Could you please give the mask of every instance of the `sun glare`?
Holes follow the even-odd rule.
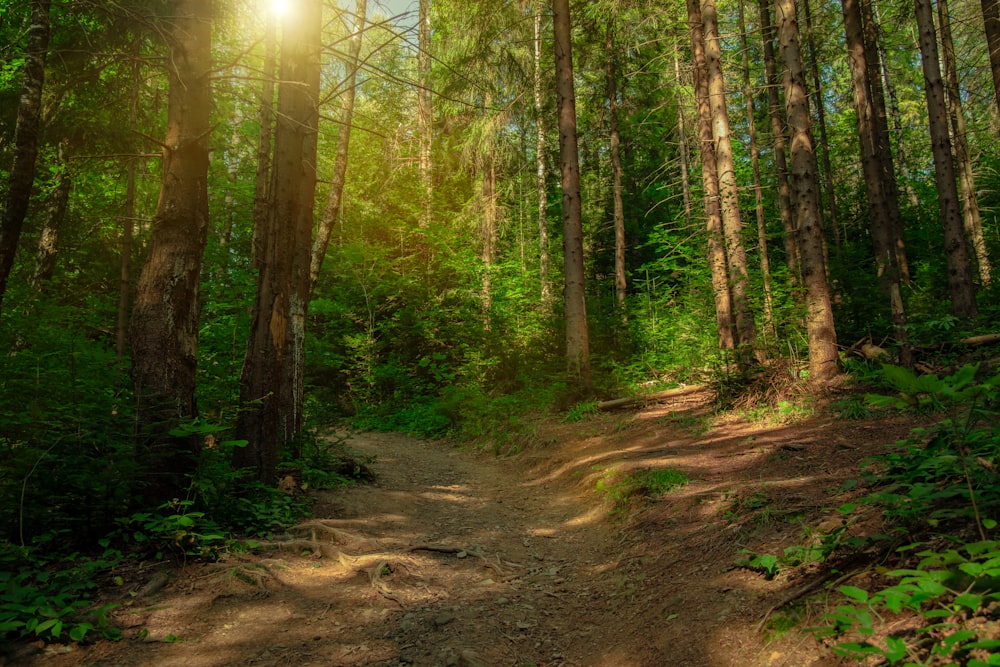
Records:
[[[281,17],[289,13],[291,6],[291,0],[269,0],[270,11],[277,17]]]

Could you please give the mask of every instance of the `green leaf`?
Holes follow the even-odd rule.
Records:
[[[905,641],[897,637],[887,636],[885,640],[886,641],[887,649],[884,655],[889,659],[890,663],[894,663],[904,658],[907,654],[907,647]]]
[[[866,590],[853,586],[845,585],[839,587],[838,590],[843,594],[862,603],[868,602],[869,598],[869,594]]]
[[[73,641],[78,642],[82,641],[93,627],[91,624],[85,623],[80,623],[72,628],[69,633],[69,638]]]
[[[955,604],[967,607],[974,612],[978,610],[982,604],[983,600],[982,596],[970,593],[967,593],[956,596],[955,600]]]

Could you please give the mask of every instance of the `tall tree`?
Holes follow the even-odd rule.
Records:
[[[430,76],[431,72],[431,0],[419,0],[418,45],[418,81],[417,129],[419,145],[419,170],[424,199],[420,217],[420,226],[425,227],[429,225],[432,213],[433,179],[432,174],[433,120],[433,106]]]
[[[622,167],[619,122],[616,58],[613,21],[609,21],[605,35],[606,71],[606,91],[608,99],[611,168],[612,172],[613,222],[615,240],[615,262],[614,266],[616,302],[620,305],[624,305],[627,289],[627,279],[625,261],[626,246],[622,178]]]
[[[906,351],[906,318],[900,283],[901,277],[894,242],[893,206],[896,202],[886,188],[884,160],[887,156],[879,150],[877,135],[879,131],[875,118],[877,114],[872,101],[871,69],[867,60],[870,50],[865,48],[862,14],[859,0],[842,0],[846,40],[854,103],[856,112],[862,169],[868,204],[868,214],[874,247],[876,271],[881,288],[889,300],[897,340]],[[898,205],[895,212],[898,218]]]
[[[809,349],[810,381],[820,383],[830,380],[838,371],[836,336],[832,306],[825,264],[824,241],[821,225],[819,180],[800,45],[799,31],[794,0],[777,0],[779,51],[783,67],[783,83],[790,136],[790,159],[803,283],[807,308],[806,321]]]
[[[10,169],[3,211],[0,215],[0,311],[15,258],[34,183],[39,140],[39,129],[42,110],[42,95],[45,78],[45,66],[51,29],[50,24],[50,0],[32,0],[28,42],[24,54],[23,80],[14,135],[14,160]]]
[[[930,0],[915,0],[915,11],[918,33],[934,168],[940,221],[944,232],[945,248],[948,270],[948,288],[954,315],[963,318],[973,318],[978,312],[960,209],[954,171],[952,147],[948,127],[948,120],[941,74],[936,34]]]
[[[941,35],[942,54],[946,75],[948,109],[952,132],[956,166],[959,172],[959,183],[965,232],[975,254],[981,285],[988,286],[991,282],[991,266],[984,237],[973,168],[967,137],[951,24],[947,0],[938,0],[937,5]]]
[[[743,226],[738,198],[738,190],[735,165],[731,143],[725,80],[722,69],[722,58],[715,0],[702,0],[701,6],[704,35],[709,99],[720,191],[720,203],[726,247],[727,273],[732,298],[738,354],[741,363],[749,363],[756,351],[756,328],[748,297],[749,283],[746,253],[742,238]]]
[[[791,284],[795,285],[799,283],[800,265],[798,243],[795,231],[795,223],[787,161],[787,149],[785,137],[785,121],[779,93],[780,84],[775,53],[775,28],[771,16],[771,0],[759,0],[759,13],[762,37],[769,116],[774,149],[775,175],[777,183],[779,210],[784,232],[783,238],[787,265]]]
[[[568,0],[553,0],[554,44],[561,172],[564,263],[564,289],[567,363],[569,375],[588,389],[591,385],[591,370],[589,356],[589,339],[586,308],[581,196],[576,111],[571,43],[571,23]]]
[[[700,0],[686,0],[692,59],[692,72],[697,112],[699,144],[706,217],[708,256],[715,304],[716,318],[720,350],[735,350],[737,342],[731,290],[728,282],[726,253],[719,193],[719,183],[715,144],[712,132],[712,115],[710,106],[703,24]]]
[[[981,9],[984,21],[984,27],[987,43],[995,96],[995,101],[998,111],[1000,111],[1000,0],[981,0]]]
[[[234,452],[234,467],[249,468],[260,482],[271,483],[275,479],[278,450],[292,444],[302,428],[305,322],[310,288],[309,271],[316,178],[322,13],[322,0],[302,0],[294,12],[285,13],[282,23],[280,71],[271,194],[265,229],[260,234],[262,252],[250,336],[240,383],[241,408],[235,432],[249,444]]]
[[[544,120],[545,116],[542,92],[542,72],[543,20],[545,0],[537,0],[534,7],[533,72],[533,85],[536,120],[536,186],[538,207],[539,270],[541,304],[547,308],[552,298],[549,274],[549,246],[547,208],[546,131]]]
[[[357,75],[367,11],[367,0],[357,0],[356,5],[354,23],[348,51],[344,58],[346,76],[341,89],[342,102],[334,169],[326,204],[313,243],[310,270],[310,290],[314,289],[325,257],[331,234],[339,219],[347,170],[356,91]]]
[[[741,44],[742,58],[743,93],[747,111],[747,124],[755,200],[755,209],[764,297],[764,328],[767,336],[775,336],[772,280],[768,252],[765,209],[763,199],[760,163],[760,152],[755,115],[754,91],[751,82],[749,55],[749,41],[747,36],[744,1],[738,0],[738,24]]]
[[[35,268],[32,278],[32,284],[35,289],[42,289],[44,284],[52,278],[55,269],[59,238],[67,210],[72,184],[72,180],[69,168],[69,139],[63,139],[58,145],[55,183],[47,203],[45,221],[39,239]]]
[[[143,495],[154,502],[179,497],[187,482],[186,475],[193,471],[199,446],[196,437],[171,435],[171,429],[196,416],[195,383],[200,307],[199,279],[209,220],[208,189],[212,65],[211,58],[212,0],[172,0],[167,25],[169,96],[166,135],[163,145],[163,177],[147,258],[137,283],[130,328],[133,379],[139,428],[139,460],[149,472]]]
[[[268,224],[267,220],[271,206],[270,191],[271,168],[274,127],[274,107],[277,40],[277,25],[274,13],[265,8],[263,12],[264,20],[264,49],[259,97],[259,120],[254,187],[253,222],[251,260],[251,265],[259,271],[264,251],[263,246],[265,241],[261,236],[267,228]]]

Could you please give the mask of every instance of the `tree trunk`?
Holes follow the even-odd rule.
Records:
[[[272,150],[274,130],[274,108],[277,38],[277,28],[274,12],[267,12],[265,20],[264,51],[260,97],[260,122],[257,147],[254,194],[251,266],[259,271],[264,253],[265,240],[261,235],[265,233],[268,225],[267,221],[271,206],[270,189]]]
[[[292,445],[302,426],[305,321],[310,287],[309,272],[314,200],[315,196],[322,13],[322,0],[309,0],[285,16],[282,27],[282,43],[273,172],[271,182],[271,204],[265,230],[260,235],[263,250],[249,342],[241,379],[241,408],[236,429],[237,435],[249,444],[234,451],[234,467],[251,469],[253,477],[266,484],[274,483],[279,449]]]
[[[591,387],[591,373],[589,355],[589,341],[586,311],[582,221],[582,210],[571,43],[571,24],[569,12],[569,0],[553,0],[554,39],[561,173],[565,289],[566,347],[568,374],[586,389]]]
[[[3,210],[0,214],[0,313],[2,308],[8,280],[13,266],[34,183],[39,137],[42,97],[45,75],[45,67],[50,31],[50,0],[33,0],[31,4],[31,16],[27,47],[24,54],[24,74],[14,134],[14,158],[9,174],[7,191]]]
[[[727,273],[726,248],[724,240],[715,145],[712,132],[712,118],[710,106],[703,25],[699,0],[686,0],[691,44],[693,81],[697,111],[700,153],[705,205],[709,265],[711,273],[720,349],[735,350],[737,342],[732,299]]]
[[[692,221],[692,198],[690,178],[690,161],[684,105],[677,103],[678,125],[678,142],[683,202],[685,223],[690,225]],[[681,82],[681,74],[679,60],[679,43],[674,42],[674,64],[676,84],[679,88]]]
[[[40,235],[32,284],[36,290],[42,290],[45,283],[52,279],[55,268],[59,236],[66,214],[72,183],[68,162],[69,141],[64,139],[60,144],[58,150],[58,167],[55,186],[49,198],[44,225]]]
[[[1000,113],[1000,0],[981,0],[981,7],[984,20],[984,28],[987,41],[993,83],[997,108]]]
[[[798,243],[795,231],[796,226],[786,156],[785,125],[782,107],[779,97],[779,80],[774,47],[775,29],[771,19],[770,0],[759,0],[759,7],[769,111],[771,126],[780,214],[784,233],[784,245],[790,283],[794,286],[800,284],[800,267]]]
[[[838,370],[836,339],[832,307],[824,259],[824,242],[819,213],[819,183],[803,65],[799,45],[800,41],[794,0],[778,0],[777,6],[780,19],[778,23],[779,47],[784,70],[783,80],[787,115],[790,131],[790,161],[800,244],[802,276],[807,308],[806,322],[809,346],[810,382],[823,383],[834,377]]]
[[[326,205],[313,243],[310,268],[310,291],[314,290],[316,285],[332,232],[340,217],[343,195],[346,179],[355,99],[357,76],[367,10],[367,0],[357,0],[349,52],[344,61],[346,75],[344,83],[340,126],[338,130],[338,141],[336,150],[335,163]]]
[[[482,201],[483,209],[481,217],[480,237],[481,243],[481,257],[483,265],[483,273],[481,301],[482,305],[484,328],[488,330],[491,324],[491,316],[493,299],[492,280],[492,274],[495,261],[499,214],[497,196],[497,180],[495,160],[491,147],[482,160]],[[492,105],[486,103],[487,108]]]
[[[870,99],[875,146],[875,151],[880,157],[879,166],[890,228],[895,261],[901,282],[908,283],[910,278],[899,205],[899,190],[896,178],[885,100],[882,83],[882,72],[886,73],[885,81],[889,81],[887,68],[879,66],[882,61],[878,25],[875,17],[874,0],[860,0],[863,29],[863,40],[867,71],[866,76]],[[901,135],[899,145],[903,145]]]
[[[620,307],[624,306],[627,288],[625,257],[626,244],[622,189],[622,166],[620,146],[619,119],[617,95],[616,68],[615,64],[616,58],[614,40],[613,27],[609,21],[606,31],[606,42],[605,46],[607,61],[606,80],[609,109],[610,152],[612,175],[613,215],[613,223],[615,238],[615,289],[616,301]]]
[[[126,190],[124,206],[124,218],[122,228],[121,253],[121,261],[119,279],[119,293],[116,334],[116,352],[119,357],[123,357],[127,354],[129,309],[131,286],[133,237],[135,222],[135,193],[137,160],[137,156],[129,156],[126,168]],[[132,83],[129,113],[129,128],[132,133],[136,135],[139,97],[141,82],[141,68],[139,59],[135,57],[132,66]],[[141,47],[140,41],[136,39],[133,46],[133,56],[137,56]]]
[[[418,51],[418,88],[417,129],[419,145],[419,169],[423,200],[419,223],[421,228],[429,227],[432,214],[433,183],[432,178],[432,116],[433,112],[430,76],[431,70],[431,27],[430,0],[419,0]]]
[[[721,54],[715,0],[702,0],[701,4],[707,69],[709,100],[721,199],[720,203],[726,247],[727,273],[732,300],[737,340],[738,359],[742,366],[753,360],[757,345],[754,319],[748,298],[749,281],[745,248],[742,240],[743,226],[738,198],[738,189],[731,143],[724,77],[721,64]]]
[[[930,0],[915,0],[915,12],[918,30],[927,106],[940,220],[943,227],[948,271],[948,289],[952,304],[953,313],[960,318],[973,318],[978,312],[959,206],[943,85],[940,71],[937,41]]]
[[[886,156],[879,151],[876,136],[878,130],[874,119],[875,113],[871,98],[872,85],[870,79],[872,70],[867,60],[869,51],[865,46],[860,0],[842,0],[848,57],[855,108],[858,120],[858,133],[862,166],[868,203],[869,218],[874,248],[876,269],[880,286],[889,300],[897,341],[907,349],[906,317],[901,294],[899,267],[896,258],[890,196],[885,189],[883,160]]]
[[[149,254],[138,280],[130,328],[133,379],[139,429],[139,463],[146,468],[146,487],[139,492],[150,502],[162,502],[182,496],[196,463],[199,444],[195,436],[171,436],[171,430],[196,416],[195,387],[200,304],[199,283],[202,258],[206,243],[209,215],[207,182],[209,162],[211,94],[211,21],[213,14],[211,0],[173,0],[167,28],[169,92],[167,129],[163,152],[163,179],[157,210],[153,220]]]
[[[755,208],[760,259],[764,296],[764,330],[774,343],[776,335],[774,324],[773,294],[767,242],[766,221],[763,199],[760,163],[760,148],[758,142],[755,114],[754,91],[752,85],[749,58],[749,47],[746,26],[744,0],[738,0],[738,24],[741,42],[743,79],[743,93],[747,110],[748,130],[755,199]],[[762,345],[762,349],[766,349],[766,345]]]
[[[835,247],[839,253],[841,246],[839,223],[839,215],[834,184],[833,174],[829,152],[829,142],[827,134],[824,92],[819,71],[818,54],[814,38],[810,0],[803,0],[806,22],[806,41],[810,64],[810,69],[816,102],[816,116],[820,137],[820,155],[822,166],[822,174],[826,191],[831,226]]]
[[[959,172],[959,182],[965,231],[975,255],[981,284],[988,287],[991,282],[991,268],[984,237],[971,157],[966,135],[966,130],[949,14],[947,0],[938,0],[938,11],[948,96],[948,106],[955,151],[955,159]]]
[[[551,287],[549,279],[549,245],[547,215],[547,201],[546,136],[544,120],[545,116],[542,92],[542,22],[545,0],[539,0],[535,6],[534,29],[534,88],[536,123],[536,182],[538,206],[539,270],[541,304],[547,311],[552,299]]]

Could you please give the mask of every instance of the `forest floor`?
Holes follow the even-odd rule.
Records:
[[[87,646],[27,646],[7,664],[190,667],[253,665],[496,666],[829,666],[843,664],[807,632],[781,630],[794,619],[805,627],[822,624],[822,572],[803,567],[768,580],[760,573],[734,566],[742,549],[775,554],[843,525],[835,508],[851,498],[841,485],[857,476],[859,463],[908,433],[913,424],[899,417],[847,421],[827,413],[778,427],[711,416],[709,394],[697,393],[643,408],[591,415],[576,423],[546,422],[538,430],[538,444],[507,458],[392,434],[355,433],[347,446],[375,458],[376,484],[316,493],[316,520],[290,551],[230,557],[220,564],[193,563],[170,571],[171,581],[159,592],[113,613],[124,639]],[[666,468],[682,471],[690,482],[659,496],[630,496],[627,480],[638,471]],[[307,548],[313,536],[325,542],[319,558]],[[865,587],[863,570],[850,583]]]

